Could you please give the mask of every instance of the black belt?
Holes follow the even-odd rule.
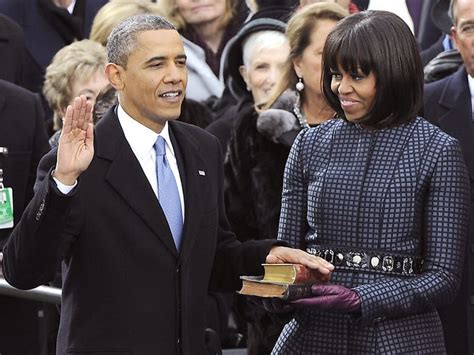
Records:
[[[421,257],[396,254],[389,254],[385,251],[363,250],[355,250],[348,248],[328,248],[320,246],[308,246],[306,250],[310,254],[321,257],[334,265],[339,269],[368,271],[409,276],[414,276],[421,272],[423,261]]]

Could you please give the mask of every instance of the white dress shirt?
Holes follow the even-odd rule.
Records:
[[[143,125],[135,120],[126,113],[119,104],[117,111],[118,118],[126,139],[128,142],[155,194],[159,199],[156,169],[156,155],[154,145],[159,135],[163,137],[166,143],[166,156],[171,169],[176,181],[182,209],[183,223],[185,214],[184,205],[184,197],[182,185],[176,158],[169,134],[169,127],[167,121],[162,131],[158,134]],[[77,181],[73,186],[64,185],[55,178],[53,178],[56,183],[58,188],[62,193],[67,194],[77,185]]]
[[[474,124],[474,77],[473,77],[468,74],[468,83],[470,91],[471,97],[471,116]]]

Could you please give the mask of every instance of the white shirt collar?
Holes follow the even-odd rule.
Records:
[[[468,78],[468,83],[470,91],[471,97],[471,109],[473,114],[472,115],[474,121],[474,77],[473,77],[468,74],[467,76]]]
[[[474,95],[474,77],[470,76],[472,75],[467,74],[468,80],[468,84],[470,89],[471,97],[473,97]]]
[[[119,104],[117,110],[117,115],[125,136],[132,150],[140,161],[147,158],[150,154],[150,150],[154,150],[154,145],[159,135],[161,135],[165,140],[167,147],[167,153],[169,152],[174,156],[174,150],[170,138],[168,122],[166,122],[160,134],[158,134],[140,123],[127,114]]]
[[[67,11],[72,15],[73,12],[75,7],[76,1],[77,0],[72,0],[71,4],[67,7]]]

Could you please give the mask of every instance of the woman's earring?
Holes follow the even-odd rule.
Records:
[[[304,84],[301,77],[298,77],[298,83],[296,83],[296,90],[299,92],[301,92],[304,88],[305,85]]]

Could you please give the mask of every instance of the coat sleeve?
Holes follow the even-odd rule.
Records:
[[[60,193],[57,189],[51,177],[51,173],[56,160],[55,152],[49,152],[40,162],[32,200],[27,206],[19,223],[14,229],[3,250],[3,273],[6,280],[13,286],[20,289],[30,289],[49,282],[53,279],[66,252],[73,241],[74,230],[79,221],[78,214],[71,213],[77,194],[73,192],[67,196]]]
[[[465,243],[467,232],[469,208],[469,183],[467,173],[460,149],[455,140],[450,140],[441,148],[424,202],[423,231],[423,265],[421,273],[414,277],[398,278],[382,278],[377,282],[362,285],[355,288],[362,300],[361,322],[366,322],[409,315],[434,309],[447,304],[453,300],[460,285],[462,273]]]

